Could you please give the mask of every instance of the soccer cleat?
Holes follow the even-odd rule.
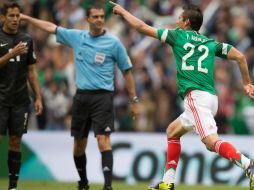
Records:
[[[78,181],[78,190],[89,190],[89,185],[88,184],[84,184],[82,181]]]
[[[162,181],[154,185],[149,186],[148,189],[149,190],[174,190],[174,183],[166,183]]]
[[[246,171],[246,176],[250,178],[250,183],[249,181],[250,189],[250,190],[254,190],[254,160],[251,160],[250,165]]]
[[[19,190],[16,188],[11,188],[13,189],[8,189],[11,190]]]

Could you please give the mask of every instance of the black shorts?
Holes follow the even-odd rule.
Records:
[[[72,118],[71,135],[77,138],[89,137],[88,136],[91,127],[93,128],[95,136],[99,134],[109,134],[114,131],[114,121],[113,98],[113,92],[104,90],[95,90],[91,91],[83,90],[77,90],[77,92],[73,99],[72,114]]]
[[[27,132],[28,116],[29,106],[23,106],[25,105],[19,106],[11,106],[13,107],[1,106],[0,104],[0,134],[5,136],[8,131],[9,136],[21,136],[25,133]]]

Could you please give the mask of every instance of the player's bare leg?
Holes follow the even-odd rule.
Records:
[[[181,150],[180,137],[184,135],[184,134],[188,132],[182,126],[182,124],[180,118],[178,118],[170,124],[167,129],[168,148],[167,153],[167,158],[163,179],[162,181],[154,185],[149,186],[147,190],[174,190],[175,173],[177,168],[178,163],[180,156]]]
[[[202,141],[206,146],[207,149],[211,151],[216,152],[221,156],[229,160],[233,163],[242,168],[246,170],[249,167],[250,163],[250,159],[249,159],[242,154],[237,150],[236,151],[235,147],[228,142],[221,140],[217,134],[213,134],[204,138]]]
[[[250,178],[250,190],[254,190],[254,161],[248,158],[235,149],[235,147],[228,142],[221,140],[217,134],[213,134],[204,138],[202,141],[206,146],[208,150],[215,152],[216,152],[221,156],[229,160],[230,161],[234,164],[240,167],[246,171],[246,175]]]

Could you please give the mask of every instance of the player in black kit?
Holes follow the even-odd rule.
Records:
[[[33,42],[31,38],[28,34],[19,31],[20,15],[20,6],[14,2],[8,2],[10,3],[5,3],[1,11],[2,27],[0,31],[0,141],[7,132],[9,136],[8,144],[9,143],[8,161],[9,175],[9,190],[16,190],[19,176],[19,172],[21,165],[21,140],[22,136],[27,130],[28,108],[30,103],[27,82],[28,81],[34,93],[35,98],[34,103],[35,114],[38,115],[42,113],[42,104],[39,86],[38,77],[35,66],[36,59],[33,50]]]

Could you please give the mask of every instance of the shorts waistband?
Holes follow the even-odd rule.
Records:
[[[89,95],[98,94],[113,93],[112,91],[104,90],[105,89],[93,90],[87,90],[77,89],[76,93],[79,94],[85,94]]]

